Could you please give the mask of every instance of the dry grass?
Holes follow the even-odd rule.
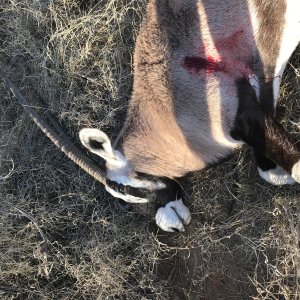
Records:
[[[1,104],[0,109],[0,299],[183,299],[184,295],[191,299],[296,299],[300,297],[299,212],[299,185],[278,188],[263,182],[256,173],[251,150],[244,148],[233,159],[194,177],[192,186],[186,189],[194,219],[185,234],[168,235],[156,231],[152,220],[134,212],[121,211],[114,200],[104,192],[101,187],[64,157],[43,135],[0,83]],[[131,56],[135,39],[146,1],[122,0],[97,1],[63,0],[3,0],[0,5],[0,65],[33,103],[40,95],[71,137],[77,138],[78,129],[83,126],[101,127],[114,138],[122,125],[131,89]],[[288,130],[299,135],[300,91],[300,50],[294,56],[287,70],[281,93],[279,116]]]

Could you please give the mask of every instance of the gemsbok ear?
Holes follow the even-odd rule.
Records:
[[[118,159],[115,155],[113,149],[112,149],[110,140],[106,134],[100,130],[93,128],[84,128],[80,130],[79,135],[80,140],[84,147],[85,147],[90,151],[106,160],[107,162],[112,163],[116,162]]]

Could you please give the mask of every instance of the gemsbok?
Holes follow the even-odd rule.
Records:
[[[184,230],[184,225],[191,221],[190,211],[183,203],[180,180],[192,172],[217,164],[245,143],[254,149],[260,176],[267,181],[276,185],[300,183],[300,146],[274,118],[281,79],[288,60],[300,40],[300,0],[149,0],[145,17],[136,42],[134,57],[134,74],[133,91],[124,126],[113,146],[107,135],[99,129],[91,128],[81,129],[79,135],[82,143],[89,151],[106,160],[106,170],[102,171],[95,163],[53,129],[32,110],[24,98],[9,80],[5,79],[7,84],[35,121],[53,142],[74,161],[90,174],[103,183],[110,194],[127,202],[138,203],[153,202],[157,207],[155,218],[157,225],[167,231]]]

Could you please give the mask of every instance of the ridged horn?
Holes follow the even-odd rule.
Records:
[[[45,134],[62,152],[66,154],[69,159],[70,159],[86,172],[102,184],[106,185],[106,176],[105,171],[98,167],[93,160],[85,156],[80,149],[63,135],[61,136],[54,131],[31,107],[28,101],[21,93],[17,87],[5,76],[0,71],[0,75],[5,83],[7,87],[13,94],[18,101],[24,109],[30,116],[36,124]]]

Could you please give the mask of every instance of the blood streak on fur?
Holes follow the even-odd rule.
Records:
[[[207,73],[221,72],[235,78],[245,78],[249,79],[253,73],[251,66],[253,58],[250,42],[244,32],[244,30],[240,30],[228,37],[217,41],[212,45],[203,41],[204,45],[198,51],[199,55],[195,56],[188,56],[184,58],[181,65],[192,74],[196,75],[200,74],[204,71]]]
[[[210,57],[205,58],[199,57],[185,57],[183,64],[183,68],[184,67],[192,72],[190,73],[198,74],[201,70],[205,70],[209,73],[218,71],[220,72],[224,71],[225,72],[226,71],[222,69],[220,62],[215,61],[214,58]]]

